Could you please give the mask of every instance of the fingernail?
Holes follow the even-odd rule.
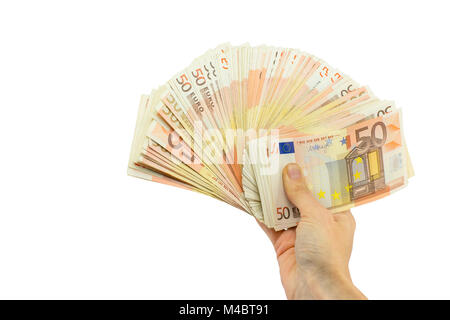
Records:
[[[287,171],[289,178],[295,180],[300,179],[301,175],[300,167],[296,164],[294,163],[290,163],[292,164],[288,164]]]

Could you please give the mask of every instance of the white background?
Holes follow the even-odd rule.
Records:
[[[393,99],[403,108],[405,132],[416,173],[407,188],[385,199],[353,210],[358,224],[350,270],[355,284],[371,299],[450,298],[450,217],[447,203],[450,198],[449,139],[449,9],[444,1],[373,1],[308,1],[189,1],[1,1],[0,9],[0,298],[265,298],[284,299],[274,252],[267,238],[250,217],[223,203],[195,193],[126,176],[127,163],[140,96],[163,83],[205,51],[223,42],[261,44],[299,48],[317,55],[372,89],[380,98]]]

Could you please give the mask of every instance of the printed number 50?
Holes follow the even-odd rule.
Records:
[[[367,151],[370,147],[370,141],[374,145],[378,147],[379,147],[383,146],[387,138],[387,130],[385,124],[382,122],[376,122],[372,127],[370,136],[361,136],[362,132],[369,129],[368,126],[363,127],[356,130],[355,129],[356,142],[365,141],[366,143],[364,150],[360,150],[361,154]],[[380,127],[382,135],[382,138],[377,138],[376,135],[376,131],[377,127]]]
[[[192,87],[191,83],[189,82],[187,77],[186,74],[184,74],[180,76],[181,77],[176,79],[176,80],[181,86],[182,91],[185,92],[189,91]]]
[[[284,208],[278,207],[277,210],[277,220],[282,220],[283,218],[285,219],[289,219],[290,215],[290,209],[287,207],[282,207]]]

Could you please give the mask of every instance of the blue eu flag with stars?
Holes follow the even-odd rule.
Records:
[[[292,142],[280,142],[279,145],[280,154],[286,154],[293,153],[295,152],[294,147],[294,143]]]

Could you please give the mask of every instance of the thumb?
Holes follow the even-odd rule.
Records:
[[[302,218],[318,218],[318,217],[328,213],[326,208],[315,198],[308,188],[300,167],[297,163],[290,163],[284,167],[282,175],[284,188],[287,197],[299,210]]]

